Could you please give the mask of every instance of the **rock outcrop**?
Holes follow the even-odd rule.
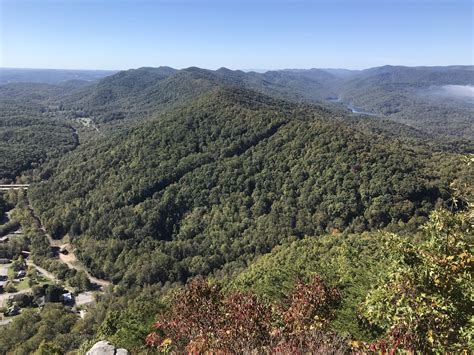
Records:
[[[114,345],[107,341],[103,340],[96,343],[87,353],[87,355],[129,355],[129,352],[125,349],[117,349]]]

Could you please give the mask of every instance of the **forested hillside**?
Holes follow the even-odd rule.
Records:
[[[264,73],[234,71],[223,68],[215,71],[199,69],[194,67],[177,71],[167,67],[153,68],[143,68],[118,73],[99,82],[97,86],[88,88],[79,95],[75,94],[64,100],[65,107],[81,112],[101,122],[127,118],[145,117],[157,110],[183,103],[219,85],[243,87],[268,95],[291,101],[332,105],[337,97],[336,107],[342,103],[347,106],[389,118],[440,136],[454,136],[472,138],[472,116],[473,102],[450,96],[440,96],[435,93],[446,86],[453,85],[465,86],[474,85],[474,70],[468,66],[446,67],[398,67],[386,66],[341,75],[336,71],[327,71],[318,69],[269,71]]]
[[[108,340],[135,353],[203,352],[332,353],[394,351],[453,352],[465,350],[472,344],[468,295],[472,293],[472,158],[473,144],[467,126],[473,118],[456,114],[451,101],[443,105],[444,114],[428,101],[416,102],[406,111],[407,95],[439,85],[469,84],[470,67],[440,68],[411,68],[385,67],[362,71],[288,70],[263,73],[192,68],[180,70],[164,67],[124,71],[94,82],[73,81],[57,84],[19,83],[0,86],[0,180],[30,182],[29,190],[0,194],[0,229],[2,236],[21,226],[22,234],[1,244],[0,258],[12,259],[12,268],[28,261],[28,280],[16,285],[33,283],[38,272],[31,265],[45,268],[50,278],[31,288],[31,300],[70,290],[78,294],[88,290],[89,304],[72,307],[59,299],[26,307],[0,330],[0,353],[85,353],[98,340]],[[352,114],[346,105],[356,101],[356,96],[381,115]],[[396,95],[402,108],[398,113],[382,111],[386,99],[393,103]],[[352,98],[344,103],[341,89]],[[457,109],[472,113],[468,105]],[[80,318],[73,312],[85,309]]]
[[[68,82],[60,85],[54,85],[39,83],[17,83],[0,86],[0,180],[14,180],[23,173],[73,149],[79,144],[79,138],[77,132],[78,127],[77,122],[68,120],[66,116],[58,111],[59,106],[58,100],[68,92],[74,91],[87,85],[82,82]]]
[[[13,84],[6,86],[0,86],[0,180],[13,180],[23,172],[36,166],[52,158],[57,157],[75,147],[78,143],[78,138],[75,130],[69,122],[57,120],[49,116],[44,104],[50,97],[60,94],[61,88],[54,86],[42,84]]]
[[[337,234],[346,230],[359,232],[388,226],[417,226],[436,205],[442,206],[449,197],[447,175],[432,168],[433,161],[429,152],[407,146],[400,141],[364,131],[323,109],[277,101],[250,91],[230,89],[218,89],[198,99],[191,105],[158,117],[152,121],[98,143],[82,146],[45,174],[52,177],[38,184],[31,192],[31,198],[43,221],[56,239],[68,233],[79,250],[79,257],[95,275],[131,285],[170,281],[184,281],[191,276],[207,274],[228,264],[241,263],[266,252],[286,240],[330,232]]]

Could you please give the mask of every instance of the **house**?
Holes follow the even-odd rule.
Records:
[[[16,278],[24,278],[26,276],[26,272],[25,270],[21,270],[16,273]]]
[[[46,303],[46,299],[45,296],[39,296],[41,297],[36,297],[34,302],[35,302],[38,307],[42,308],[44,307]]]
[[[66,305],[73,306],[75,302],[74,295],[72,293],[68,292],[69,293],[63,293],[61,297],[64,305]]]
[[[0,293],[3,293],[7,284],[8,280],[7,269],[5,268],[0,268]],[[1,303],[0,305],[1,307]]]
[[[21,302],[23,301],[25,296],[28,297],[28,295],[24,293],[15,293],[17,294],[9,295],[8,297],[8,301],[11,303]]]
[[[13,304],[12,306],[8,308],[8,310],[3,314],[6,316],[14,316],[19,314],[21,310],[21,309],[17,304]]]
[[[0,244],[5,244],[9,241],[9,237],[7,236],[3,236],[5,237],[1,237],[0,240]]]

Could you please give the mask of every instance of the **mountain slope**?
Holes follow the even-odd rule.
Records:
[[[251,72],[234,71],[223,68],[216,71],[208,70],[192,67],[178,71],[167,67],[158,68],[143,68],[121,72],[104,79],[94,86],[90,87],[63,100],[66,109],[81,111],[97,122],[104,123],[116,120],[129,119],[143,119],[160,111],[183,105],[218,86],[228,86],[254,90],[277,98],[288,99],[293,101],[322,102],[326,97],[335,94],[331,91],[332,81],[337,79],[333,75],[320,70],[313,70],[301,72],[287,71],[273,71],[262,74]]]
[[[417,225],[437,203],[448,197],[445,191],[447,184],[430,167],[430,153],[421,148],[415,150],[396,140],[358,128],[330,111],[312,106],[297,105],[241,89],[218,88],[200,97],[190,105],[173,110],[151,121],[93,144],[87,144],[65,157],[47,175],[53,175],[49,180],[36,185],[31,191],[31,198],[44,223],[57,239],[69,233],[81,259],[94,274],[129,286],[168,281],[184,281],[191,276],[208,274],[218,268],[239,264],[271,250],[274,246],[292,238],[346,230],[362,231],[392,225]]]

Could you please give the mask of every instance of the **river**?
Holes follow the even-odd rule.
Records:
[[[341,101],[343,100],[339,97],[335,98],[329,98],[326,100],[333,103],[337,103],[344,106],[348,109],[354,114],[366,115],[371,116],[377,116],[377,114],[372,112],[365,111],[362,109],[354,106],[352,102],[351,102],[348,104],[343,101]]]

